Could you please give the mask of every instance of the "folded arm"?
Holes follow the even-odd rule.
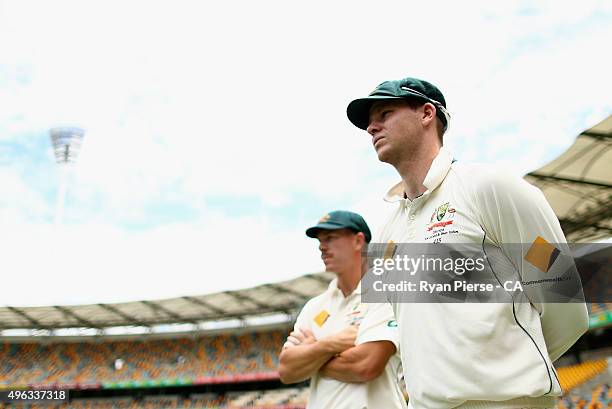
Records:
[[[309,378],[317,372],[328,361],[336,355],[353,346],[357,329],[354,327],[350,327],[338,333],[317,341],[309,330],[305,329],[292,332],[280,355],[279,374],[281,381],[286,384],[301,382]]]
[[[390,357],[395,353],[396,349],[395,345],[390,341],[374,341],[361,344],[348,349],[333,358],[323,365],[320,370],[323,375],[344,382],[357,383],[368,382],[376,378],[381,375]]]

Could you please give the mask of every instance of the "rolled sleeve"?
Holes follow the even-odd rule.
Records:
[[[378,341],[389,341],[393,343],[398,351],[399,349],[399,333],[397,325],[391,305],[387,303],[379,303],[377,304],[371,304],[366,314],[360,324],[358,334],[355,343],[357,345],[369,342]]]

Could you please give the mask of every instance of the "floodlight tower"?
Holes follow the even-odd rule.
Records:
[[[57,127],[50,129],[50,135],[54,151],[56,161],[60,168],[60,185],[57,197],[55,219],[55,224],[60,225],[63,220],[64,204],[67,190],[68,178],[70,169],[76,162],[85,132],[83,129],[75,127]]]

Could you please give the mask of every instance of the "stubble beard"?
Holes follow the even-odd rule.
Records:
[[[403,149],[399,149],[391,150],[391,149],[386,153],[383,146],[383,151],[377,151],[377,155],[380,162],[386,163],[398,169],[400,164],[408,161],[410,162],[415,160],[419,155],[419,144],[409,144],[412,146],[407,146],[409,142],[404,142],[405,146],[402,146]]]

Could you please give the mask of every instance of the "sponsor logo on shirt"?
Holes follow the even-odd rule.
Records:
[[[391,259],[393,256],[396,250],[397,246],[393,240],[389,240],[385,248],[383,256],[384,259]]]
[[[329,317],[331,315],[325,310],[322,311],[314,317],[314,320],[316,324],[320,327],[322,327]]]
[[[360,304],[358,303],[353,306],[353,307],[351,312],[347,314],[347,317],[348,325],[358,325],[361,321],[363,318],[363,313],[360,308]]]
[[[524,259],[544,273],[547,273],[550,269],[559,255],[561,251],[540,236],[537,236],[525,256]]]
[[[390,320],[387,322],[387,326],[393,328],[398,326],[397,322],[395,321],[397,320]]]

